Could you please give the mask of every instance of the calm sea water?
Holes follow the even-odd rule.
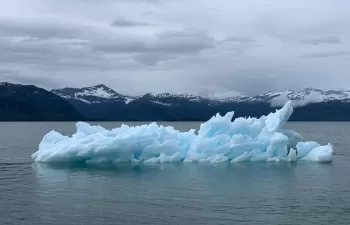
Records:
[[[154,225],[189,224],[285,224],[337,224],[350,224],[350,123],[291,123],[287,126],[299,132],[306,138],[323,144],[332,143],[337,151],[331,164],[318,164],[306,162],[276,164],[272,163],[253,163],[241,165],[221,164],[211,165],[189,164],[170,164],[151,166],[93,166],[79,165],[75,166],[36,164],[31,161],[30,156],[35,151],[44,134],[53,129],[70,135],[75,131],[74,123],[0,123],[0,224],[94,224],[98,225],[117,224],[150,224]],[[186,130],[199,127],[199,123],[167,123],[181,130]],[[100,123],[103,127],[110,128],[120,125],[120,123]]]

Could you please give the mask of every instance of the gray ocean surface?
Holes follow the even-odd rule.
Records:
[[[0,123],[0,225],[11,224],[89,224],[93,225],[124,224],[150,224],[155,225],[202,224],[285,224],[350,225],[350,123],[288,123],[287,127],[299,132],[308,140],[316,141],[322,144],[332,143],[336,151],[332,163],[322,164],[308,162],[286,163],[250,163],[235,165],[223,163],[219,164],[166,164],[150,166],[112,165],[89,166],[82,164],[72,166],[40,164],[33,163],[30,157],[37,149],[42,137],[52,129],[70,135],[75,132],[75,123]],[[184,131],[199,127],[199,123],[163,123]],[[121,123],[94,123],[109,128],[119,127]]]

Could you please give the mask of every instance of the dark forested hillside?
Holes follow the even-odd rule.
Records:
[[[260,117],[278,109],[280,107],[271,107],[269,103],[225,103],[210,105],[200,102],[191,102],[184,100],[173,101],[172,105],[163,105],[155,103],[146,99],[138,99],[128,104],[116,103],[93,103],[89,104],[84,102],[73,100],[69,100],[85,117],[87,120],[108,121],[203,121],[207,120],[214,115],[218,113],[222,115],[230,111],[234,111],[234,118],[241,117]],[[314,103],[301,107],[294,108],[294,112],[289,121],[350,121],[350,104],[339,101],[330,101],[328,102]]]
[[[0,113],[0,120],[3,121],[56,121],[77,120],[84,119],[83,115],[73,106],[66,100],[44,89],[31,85],[21,85],[6,83],[0,83],[0,104],[1,108]]]

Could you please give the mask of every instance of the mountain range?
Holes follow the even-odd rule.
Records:
[[[254,96],[236,96],[219,99],[212,99],[189,94],[177,94],[165,93],[154,95],[148,93],[142,96],[129,96],[120,94],[104,85],[100,84],[92,87],[78,88],[73,88],[53,89],[52,92],[68,100],[77,100],[89,103],[116,102],[123,102],[127,104],[135,100],[142,98],[154,99],[155,103],[162,104],[160,101],[172,99],[183,99],[194,102],[202,102],[221,103],[225,102],[254,103],[258,102],[271,103],[273,99],[284,96],[291,100],[307,100],[309,96],[318,97],[320,102],[321,101],[343,100],[341,101],[350,100],[350,91],[332,90],[324,91],[319,89],[307,88],[301,91],[294,91],[290,90],[282,92],[273,92],[271,91]]]
[[[67,88],[48,90],[32,85],[13,84],[4,82],[0,84],[0,103],[3,107],[0,113],[0,121],[16,121],[20,120],[39,121],[74,121],[78,120],[93,121],[202,121],[207,120],[217,113],[224,114],[229,111],[235,111],[235,117],[259,117],[267,114],[282,106],[288,99],[292,101],[295,107],[294,113],[291,118],[292,121],[350,121],[350,91],[344,90],[324,90],[309,88],[299,91],[267,92],[254,96],[236,96],[220,99],[214,99],[188,94],[173,94],[169,93],[157,94],[147,93],[141,96],[130,96],[121,94],[102,84],[90,87],[78,88]]]

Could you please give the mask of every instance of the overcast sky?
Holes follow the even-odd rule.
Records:
[[[69,86],[78,87],[94,85],[102,83],[124,94],[139,95],[148,92],[182,92],[223,97],[239,94],[251,95],[271,90],[300,89],[307,87],[312,87],[325,89],[340,88],[350,89],[350,0],[178,0],[0,0],[0,80],[28,84],[35,84],[48,89]]]

